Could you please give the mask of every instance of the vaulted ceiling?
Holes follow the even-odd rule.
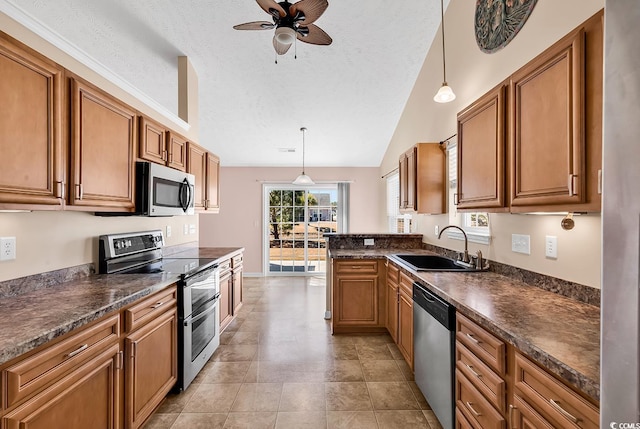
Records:
[[[383,1],[379,0],[331,0],[327,11],[315,22],[334,39],[330,47],[299,43],[284,56],[276,57],[272,44],[273,31],[235,31],[233,25],[250,21],[269,20],[269,16],[252,0],[215,1],[195,0],[55,0],[0,0],[0,9],[16,8],[80,50],[176,115],[178,111],[178,56],[187,56],[199,77],[199,143],[220,156],[223,166],[299,166],[301,161],[302,126],[306,127],[306,163],[310,166],[379,166],[440,22],[440,2],[436,0]]]

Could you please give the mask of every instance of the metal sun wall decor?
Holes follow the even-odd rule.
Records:
[[[537,0],[477,0],[475,14],[475,32],[477,44],[482,51],[486,53],[493,53],[505,47],[516,35],[524,25],[536,4]]]

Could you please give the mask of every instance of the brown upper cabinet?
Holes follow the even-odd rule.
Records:
[[[399,170],[400,182],[399,203],[401,211],[414,211],[418,213],[437,214],[446,213],[447,209],[446,203],[445,156],[444,151],[439,143],[418,143],[399,157]]]
[[[134,179],[136,136],[136,112],[100,90],[74,77],[71,82],[71,165],[69,203],[80,208],[95,211],[105,210],[112,211],[133,211],[135,207],[134,198]]]
[[[62,68],[6,35],[0,33],[0,88],[3,100],[0,104],[0,168],[0,209],[29,209],[31,204],[40,209],[61,209],[64,203],[65,153],[63,148],[64,126],[63,118],[64,84]]]
[[[600,184],[600,172],[602,159],[603,46],[603,10],[588,20],[509,77],[506,84],[501,84],[482,97],[458,115],[458,209],[522,212],[541,211],[599,212],[601,207]]]
[[[195,201],[194,205],[196,210],[206,211],[214,213],[219,212],[219,158],[198,145],[188,141],[187,171],[195,176]]]
[[[500,208],[505,206],[505,85],[501,84],[486,94],[458,115],[458,179],[458,187],[455,201],[459,208]]]
[[[174,133],[158,123],[144,116],[140,116],[139,133],[139,158],[152,162],[168,166],[181,171],[186,171],[186,156],[187,140],[179,135]]]

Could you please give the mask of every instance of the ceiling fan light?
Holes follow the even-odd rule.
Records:
[[[310,185],[314,185],[315,183],[309,176],[303,173],[302,172],[291,184],[303,186]]]
[[[455,100],[456,96],[451,88],[447,84],[445,81],[442,85],[434,97],[434,101],[441,103],[446,103]]]
[[[296,37],[296,32],[292,28],[286,27],[278,27],[275,32],[275,38],[278,42],[282,44],[291,45],[295,41]]]

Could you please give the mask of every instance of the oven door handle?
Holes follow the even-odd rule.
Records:
[[[219,285],[215,284],[212,286],[190,286],[191,289],[194,290],[204,291],[209,290],[217,290],[218,286]]]
[[[189,316],[187,319],[185,319],[183,323],[185,327],[187,327],[192,324],[205,317],[206,317],[215,311],[218,306],[215,304],[208,309],[194,317]],[[218,294],[216,298],[220,295]],[[214,300],[211,301],[215,301],[215,298]]]

